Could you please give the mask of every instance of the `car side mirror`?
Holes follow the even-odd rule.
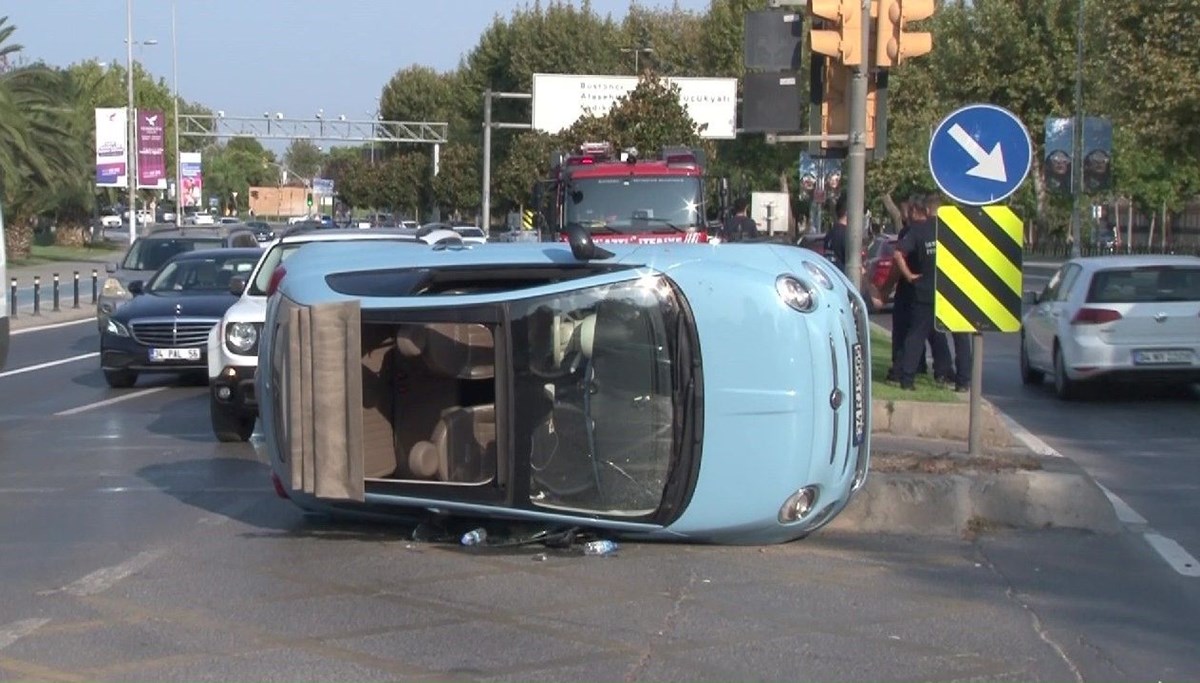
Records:
[[[105,269],[107,273],[113,273],[117,271],[117,264],[111,262],[105,264]]]
[[[230,279],[228,287],[231,294],[235,296],[241,296],[245,289],[246,285],[246,279],[242,276],[235,276]]]
[[[135,296],[140,295],[144,293],[144,282],[141,280],[134,280],[128,284],[127,288],[130,293]]]
[[[1033,306],[1039,304],[1039,294],[1035,291],[1024,291],[1022,295],[1022,303],[1028,306]]]
[[[579,224],[569,224],[566,229],[569,244],[573,255],[577,260],[586,261],[612,258],[613,253],[596,246],[589,232]]]

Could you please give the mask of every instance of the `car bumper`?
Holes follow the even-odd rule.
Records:
[[[210,389],[214,402],[246,417],[258,417],[258,403],[255,388],[256,367],[226,366],[214,377],[210,377]]]
[[[1109,344],[1098,338],[1068,340],[1070,347],[1065,357],[1068,362],[1067,374],[1071,379],[1080,380],[1102,379],[1106,380],[1162,384],[1200,382],[1200,348],[1173,345],[1170,349],[1189,348],[1192,352],[1191,363],[1165,364],[1134,364],[1134,351],[1156,349],[1152,343],[1135,346]]]
[[[181,372],[207,369],[206,349],[202,347],[186,347],[199,349],[199,358],[183,360],[150,360],[150,348],[130,338],[103,333],[101,340],[101,367],[106,370],[134,370],[140,372]]]

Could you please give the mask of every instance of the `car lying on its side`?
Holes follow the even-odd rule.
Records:
[[[740,543],[779,542],[803,537],[835,518],[865,481],[869,458],[870,355],[865,304],[846,278],[809,250],[777,244],[745,244],[736,249],[705,244],[595,245],[583,229],[568,228],[571,242],[448,248],[350,242],[302,249],[276,273],[261,338],[258,390],[264,446],[277,491],[305,509],[345,513],[445,514],[590,529],[636,537]]]
[[[203,372],[207,365],[205,343],[210,331],[236,299],[228,290],[232,278],[248,274],[262,255],[262,250],[255,248],[229,248],[183,252],[168,261],[147,281],[135,280],[128,285],[133,299],[119,307],[106,318],[100,341],[100,360],[106,382],[113,388],[131,387],[142,373],[180,373]]]
[[[214,433],[221,442],[247,441],[252,434],[258,413],[254,382],[258,359],[258,345],[266,308],[266,291],[274,271],[302,247],[308,244],[352,240],[386,240],[422,244],[433,244],[446,241],[459,242],[458,235],[448,230],[430,232],[419,239],[405,231],[382,229],[365,231],[323,229],[319,225],[313,228],[294,227],[267,246],[263,257],[251,272],[235,277],[230,284],[230,294],[237,297],[236,303],[228,307],[218,324],[212,327],[207,338],[208,373],[210,389],[210,417]]]
[[[1176,255],[1148,255],[1144,256],[1108,256],[1077,258],[1064,263],[1039,294],[1026,293],[1027,310],[1021,325],[1020,370],[1025,384],[1040,384],[1048,373],[1060,399],[1076,398],[1086,386],[1105,380],[1147,384],[1186,385],[1200,381],[1200,257]]]

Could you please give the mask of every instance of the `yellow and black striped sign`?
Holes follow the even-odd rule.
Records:
[[[938,329],[951,332],[979,332],[988,331],[1015,332],[1020,330],[1022,280],[1023,228],[1021,219],[1007,206],[993,205],[981,207],[942,206],[937,211],[936,279],[935,317]]]
[[[532,230],[534,226],[534,210],[527,209],[522,212],[522,230]]]

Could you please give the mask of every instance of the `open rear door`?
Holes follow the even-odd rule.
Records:
[[[311,307],[296,306],[289,310],[287,420],[290,432],[288,444],[292,488],[325,499],[363,501],[365,492],[363,454],[362,376],[360,306],[357,300],[316,305]]]

